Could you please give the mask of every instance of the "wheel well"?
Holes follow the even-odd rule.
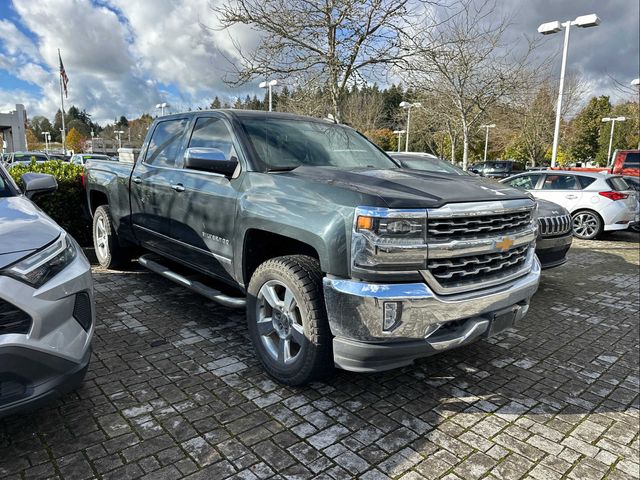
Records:
[[[281,235],[265,231],[252,229],[247,231],[244,242],[243,263],[243,278],[246,286],[256,268],[266,260],[280,256],[299,254],[306,255],[319,260],[319,256],[316,250],[306,243]]]
[[[103,205],[108,204],[108,197],[104,192],[98,191],[92,190],[94,191],[90,191],[89,197],[89,201],[90,213],[93,215],[95,211],[99,206]]]

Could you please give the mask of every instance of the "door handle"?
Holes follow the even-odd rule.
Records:
[[[172,184],[171,187],[174,191],[178,192],[182,192],[186,189],[185,188],[182,184]]]
[[[574,199],[579,198],[575,195],[571,194],[567,195],[566,194],[565,198],[570,199]]]
[[[137,184],[138,184],[142,183],[142,179],[138,176],[134,176],[133,178],[132,176],[132,181]]]

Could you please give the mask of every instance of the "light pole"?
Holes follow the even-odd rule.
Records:
[[[561,116],[561,110],[563,95],[564,81],[569,40],[570,26],[576,26],[584,28],[590,27],[594,27],[600,24],[600,20],[596,14],[590,14],[577,17],[575,20],[568,20],[564,22],[554,21],[541,24],[538,28],[538,32],[544,35],[554,34],[565,28],[564,44],[563,51],[560,78],[560,84],[558,98],[556,108],[556,116],[551,164],[552,168],[556,166],[556,162],[559,139],[559,135]]]
[[[278,83],[278,81],[274,79],[269,81],[264,81],[259,84],[259,88],[268,88],[269,112],[273,111],[272,110],[272,87],[276,86]]]
[[[406,133],[406,130],[396,130],[392,132],[398,135],[397,150],[398,154],[400,151],[401,136]]]
[[[622,122],[626,120],[626,117],[622,116],[618,117],[608,117],[602,118],[602,122],[611,122],[611,128],[609,145],[608,150],[607,160],[610,165],[612,163],[611,154],[613,138],[615,125],[615,122]]]
[[[486,163],[487,158],[488,144],[489,134],[489,130],[490,128],[494,128],[497,126],[494,124],[484,124],[486,125],[481,125],[480,128],[485,128],[486,130],[485,142],[484,155],[484,160]]]
[[[124,131],[120,130],[114,132],[117,136],[118,143],[119,147],[117,148],[121,148],[122,147],[121,142],[121,135],[125,133]]]
[[[407,121],[405,141],[405,152],[409,152],[409,140],[410,126],[411,108],[416,107],[420,107],[422,106],[420,102],[416,102],[412,103],[404,101],[398,105],[402,108],[407,110]]]
[[[91,135],[91,153],[94,153],[94,130],[92,129],[90,133]]]
[[[157,104],[156,104],[155,108],[161,110],[161,116],[164,116],[164,109],[169,107],[169,104],[165,102]]]
[[[44,135],[45,145],[45,150],[48,156],[49,152],[49,148],[50,132],[46,131],[48,132],[42,132],[43,137]]]

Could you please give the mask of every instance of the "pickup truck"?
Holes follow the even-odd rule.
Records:
[[[335,367],[358,372],[380,371],[411,364],[415,359],[458,347],[509,328],[524,316],[539,283],[540,265],[534,253],[537,225],[535,201],[525,192],[476,177],[463,178],[402,169],[389,157],[352,128],[323,120],[281,113],[229,110],[191,112],[161,117],[152,124],[135,164],[89,160],[85,166],[85,182],[97,259],[106,268],[130,261],[136,251],[148,251],[137,262],[228,307],[246,308],[249,335],[256,353],[268,373],[284,384],[299,385],[326,375]]]

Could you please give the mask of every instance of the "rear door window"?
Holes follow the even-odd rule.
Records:
[[[572,175],[547,175],[544,182],[542,186],[542,190],[576,190],[581,189],[576,176]]]
[[[145,163],[155,166],[168,167],[175,168],[177,164],[177,159],[184,133],[188,123],[188,119],[173,119],[164,121],[158,123],[149,142],[145,159]]]

